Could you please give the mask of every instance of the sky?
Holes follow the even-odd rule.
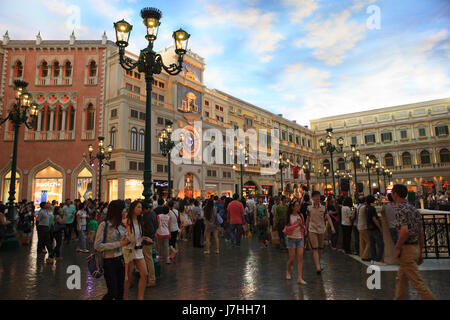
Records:
[[[43,40],[68,39],[73,29],[78,40],[100,39],[105,30],[109,39],[114,40],[113,22],[124,18],[134,26],[129,49],[136,53],[146,46],[145,29],[139,14],[143,7],[156,7],[163,12],[156,49],[172,44],[171,33],[181,27],[191,34],[188,48],[206,59],[204,78],[206,87],[223,91],[250,103],[305,125],[312,119],[347,113],[450,97],[450,0],[239,0],[174,0],[152,1],[130,0],[32,0],[12,1],[0,0],[0,36],[8,30],[11,40],[34,39],[40,30]]]

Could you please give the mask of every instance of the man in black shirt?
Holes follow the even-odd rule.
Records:
[[[158,205],[155,209],[154,207],[154,211],[156,215],[157,216],[161,214],[163,212],[164,200],[163,198],[159,198],[158,201]]]
[[[155,286],[156,282],[154,266],[152,255],[153,255],[153,250],[156,239],[156,232],[159,226],[158,223],[156,212],[157,207],[154,211],[151,207],[149,208],[144,207],[144,211],[143,218],[144,222],[143,229],[143,236],[151,239],[151,242],[147,241],[143,241],[143,252],[147,268],[148,277],[147,280],[147,287],[151,287]]]
[[[378,214],[374,205],[375,198],[373,196],[369,196],[366,198],[367,218],[367,223],[369,231],[370,243],[371,259],[375,265],[386,265],[382,262],[384,250],[384,243],[382,233],[382,228],[381,223],[378,217]]]

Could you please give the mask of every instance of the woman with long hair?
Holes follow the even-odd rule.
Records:
[[[97,251],[102,252],[103,258],[103,262],[104,276],[108,291],[102,300],[122,300],[124,296],[124,291],[125,269],[123,255],[121,248],[127,245],[129,242],[125,235],[125,229],[122,223],[122,214],[126,205],[123,200],[113,200],[108,207],[108,212],[105,221],[101,222],[96,235],[94,247]]]
[[[286,279],[289,280],[291,279],[291,269],[294,263],[295,259],[295,255],[297,254],[298,279],[298,283],[304,285],[308,284],[302,278],[303,259],[304,243],[306,230],[305,227],[305,222],[301,213],[300,215],[300,204],[296,201],[292,201],[287,210],[285,227],[286,237],[286,246],[289,252],[289,258],[287,264]]]
[[[327,211],[333,223],[333,226],[336,232],[335,233],[330,235],[330,230],[328,230],[329,232],[329,236],[331,244],[331,248],[334,250],[337,250],[337,245],[339,233],[339,218],[338,211],[335,198],[334,198],[330,196],[327,199]]]
[[[133,282],[133,272],[136,266],[139,272],[138,295],[138,300],[143,300],[146,286],[147,276],[147,269],[142,249],[142,241],[144,240],[151,241],[148,237],[143,237],[143,230],[142,203],[139,201],[133,201],[128,209],[127,220],[127,228],[128,232],[127,238],[130,239],[131,244],[131,248],[129,248],[129,252],[127,272],[125,282],[124,299],[127,300],[128,296],[129,285]]]
[[[219,224],[217,218],[217,211],[214,205],[214,200],[210,199],[209,198],[204,209],[205,225],[205,249],[204,253],[209,255],[210,251],[210,243],[211,233],[214,237],[216,248],[216,254],[219,254],[219,245],[218,230]]]

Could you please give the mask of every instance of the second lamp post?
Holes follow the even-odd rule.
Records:
[[[334,170],[333,155],[334,151],[338,153],[342,152],[343,148],[344,141],[342,137],[337,138],[337,146],[332,143],[332,132],[333,130],[334,129],[330,128],[326,130],[327,132],[327,136],[326,134],[325,140],[321,138],[319,141],[319,143],[321,150],[324,155],[328,153],[330,153],[331,166],[331,171],[333,182],[333,194],[336,195],[335,182]]]
[[[92,154],[94,151],[94,147],[91,143],[88,147],[90,162],[91,166],[94,166],[94,162],[97,158],[99,165],[99,170],[98,193],[98,202],[101,202],[101,196],[102,174],[102,168],[106,165],[110,165],[109,161],[111,158],[111,154],[113,150],[113,149],[112,145],[109,145],[105,150],[104,143],[104,137],[98,137],[98,151],[96,155],[94,157]]]
[[[175,146],[175,142],[171,140],[172,135],[173,127],[172,128],[173,123],[169,121],[166,126],[166,128],[161,131],[158,138],[162,155],[168,158],[168,199],[172,197],[172,191],[171,170],[171,151]],[[184,138],[182,134],[180,137],[180,142],[183,142]]]

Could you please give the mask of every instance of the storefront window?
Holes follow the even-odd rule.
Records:
[[[92,173],[86,168],[84,168],[79,174],[77,178],[77,199],[80,199],[81,201],[85,201],[93,198]]]
[[[126,179],[125,182],[125,199],[133,199],[131,200],[139,199],[143,198],[142,194],[144,190],[143,181],[144,180],[132,179]]]
[[[118,180],[116,179],[111,179],[113,180],[108,180],[108,200],[110,201],[117,200],[118,198]]]
[[[39,205],[42,202],[50,202],[55,200],[59,203],[63,202],[62,201],[63,187],[63,178],[61,172],[50,166],[38,172],[34,178],[33,187],[33,201],[35,205]]]
[[[4,179],[4,183],[2,195],[2,200],[4,203],[8,203],[10,185],[11,183],[11,171],[9,171],[7,175],[6,175]],[[15,188],[16,192],[15,195],[16,201],[18,200],[20,187],[20,175],[17,171],[16,173],[16,177]]]

